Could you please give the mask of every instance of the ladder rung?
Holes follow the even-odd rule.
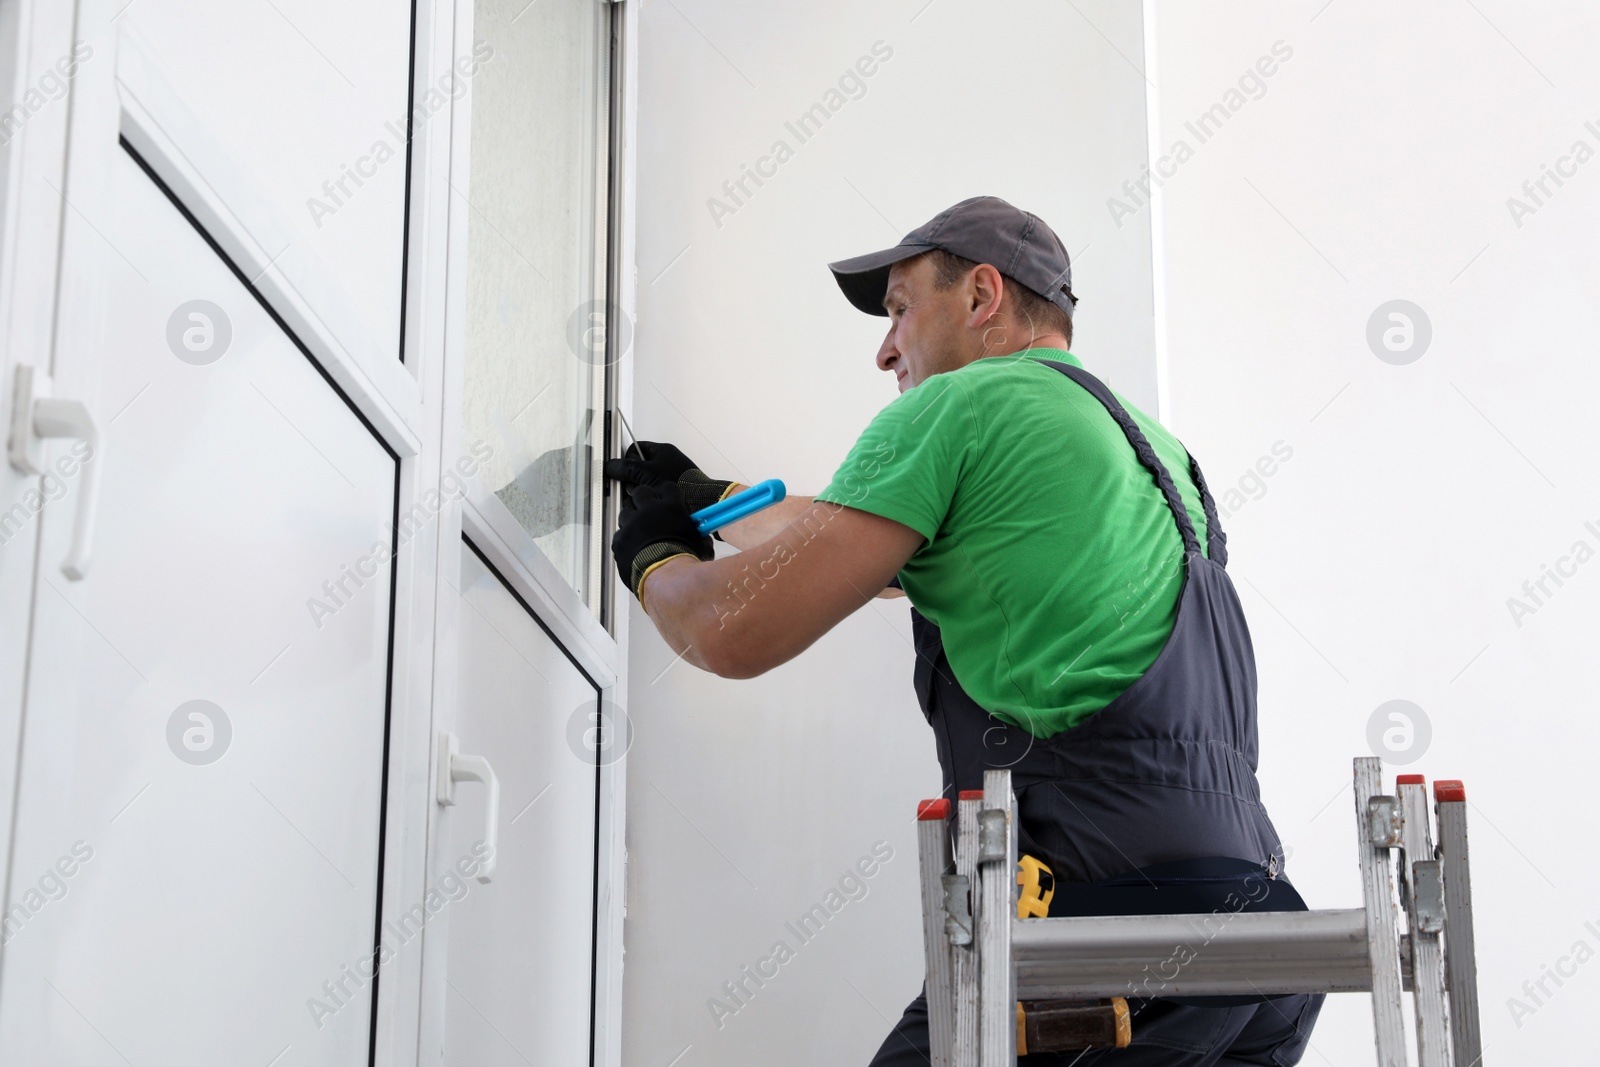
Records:
[[[1299,992],[1366,992],[1371,988],[1365,912],[1359,909],[1299,912],[1231,913],[1152,916],[1075,917],[1013,920],[1012,941],[1020,999],[1046,999],[1062,997],[1239,995]]]

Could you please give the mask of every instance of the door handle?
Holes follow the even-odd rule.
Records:
[[[78,503],[70,548],[61,568],[68,579],[76,581],[84,577],[90,565],[98,483],[100,435],[92,413],[83,401],[52,398],[50,378],[26,364],[18,364],[15,369],[8,451],[8,458],[13,467],[27,474],[40,475],[47,473],[43,455],[43,440],[50,438],[77,439],[86,442],[90,454],[83,460]]]
[[[438,804],[449,807],[454,804],[454,783],[460,781],[479,781],[487,786],[485,844],[489,852],[476,875],[478,882],[486,884],[490,882],[497,863],[497,837],[500,791],[498,779],[487,759],[483,756],[459,754],[459,739],[453,733],[442,732],[439,739],[437,781],[436,786]]]

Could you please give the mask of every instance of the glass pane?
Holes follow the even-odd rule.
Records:
[[[469,211],[464,449],[482,441],[494,450],[480,476],[592,610],[599,611],[601,551],[598,541],[599,462],[604,378],[603,338],[605,214],[608,5],[588,0],[475,0],[470,182],[456,185],[456,208]]]

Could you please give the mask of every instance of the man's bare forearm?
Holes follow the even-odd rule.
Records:
[[[786,496],[784,500],[718,531],[724,540],[742,552],[762,545],[790,526],[811,506],[816,498],[809,496]],[[880,598],[891,598],[905,596],[901,589],[890,587],[875,594]],[[735,483],[729,491],[730,496],[747,488],[743,483]]]
[[[793,658],[882,589],[923,540],[916,531],[897,522],[839,504],[811,504],[770,539],[747,552],[702,562],[687,554],[666,560],[648,573],[639,589],[642,606],[669,647],[696,666],[728,678],[750,678]]]
[[[694,666],[704,670],[712,670],[703,642],[696,643],[705,624],[704,616],[710,607],[712,586],[704,566],[697,566],[693,557],[684,556],[669,559],[649,574],[641,590],[640,602],[642,607],[668,645]]]
[[[821,628],[807,627],[800,615],[815,610],[814,590],[787,573],[782,560],[799,560],[807,550],[808,530],[799,523],[787,526],[759,553],[767,567],[754,567],[743,559],[732,556],[704,562],[685,556],[669,559],[648,575],[642,588],[641,605],[669,646],[694,666],[730,678],[751,677],[795,656],[820,635]],[[836,601],[842,594],[850,606],[839,617],[872,598],[845,579],[828,583]],[[773,577],[763,578],[760,569]]]

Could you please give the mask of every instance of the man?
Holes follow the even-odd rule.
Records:
[[[722,532],[742,553],[717,560],[689,514],[743,487],[709,478],[673,446],[642,443],[639,457],[608,461],[607,473],[633,486],[612,545],[620,572],[668,643],[692,663],[726,677],[752,677],[791,659],[896,579],[912,602],[918,700],[934,731],[947,794],[981,787],[985,768],[1010,767],[1017,794],[1021,848],[1053,869],[1057,892],[1050,914],[1138,914],[1125,886],[1162,890],[1160,911],[1218,911],[1260,885],[1299,904],[1281,880],[1282,847],[1258,797],[1254,651],[1227,572],[1225,540],[1198,466],[1164,427],[1118,399],[1070,355],[1074,298],[1067,252],[1047,224],[995,197],[978,197],[953,205],[890,249],[829,265],[853,306],[891,320],[876,365],[895,374],[902,394],[869,424],[829,486],[814,498],[793,497]],[[1148,976],[1130,991],[1134,1044],[1126,1049],[1030,1057],[1032,1063],[1232,1065],[1297,1063],[1323,998],[1305,995],[1222,1005],[1160,998],[1162,977]],[[874,1067],[922,1064],[929,1051],[925,1002],[918,996],[880,1049]]]

